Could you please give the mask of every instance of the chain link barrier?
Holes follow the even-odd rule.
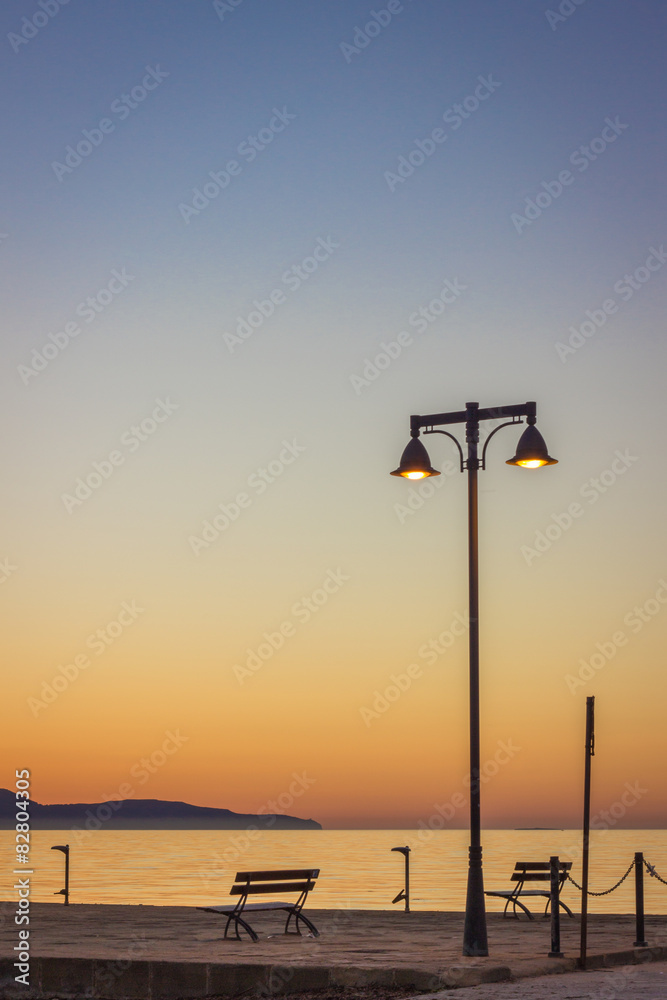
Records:
[[[625,874],[621,878],[620,880],[609,889],[602,892],[595,892],[588,890],[586,895],[599,897],[609,894],[619,887],[626,879],[635,866],[634,858]],[[583,891],[583,887],[580,885],[567,872],[567,879],[572,882],[579,891]]]
[[[643,858],[644,865],[651,876],[656,878],[663,884],[667,885],[667,881],[660,876],[655,869],[655,867],[651,865]]]

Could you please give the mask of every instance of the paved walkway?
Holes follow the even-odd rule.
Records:
[[[121,906],[80,904],[66,907],[59,903],[31,905],[30,948],[38,990],[57,992],[63,975],[80,985],[111,978],[117,992],[102,993],[107,996],[123,996],[124,983],[138,977],[145,983],[144,991],[126,995],[192,997],[215,993],[234,995],[259,987],[269,992],[291,992],[335,986],[361,986],[368,984],[431,991],[575,970],[579,947],[579,919],[561,919],[563,960],[550,958],[550,921],[537,916],[534,921],[505,919],[498,913],[488,914],[489,958],[461,958],[463,915],[459,913],[426,912],[306,910],[322,934],[319,938],[283,935],[283,916],[279,912],[252,914],[252,923],[260,937],[259,941],[222,939],[225,919],[190,907]],[[635,931],[633,916],[597,915],[589,917],[588,946],[590,965],[633,963]],[[0,976],[7,984],[11,971],[9,961],[19,937],[13,918],[15,903],[0,903]],[[653,960],[667,959],[667,916],[646,917],[646,938],[651,948],[642,955]]]
[[[609,970],[568,973],[547,978],[529,979],[516,983],[501,983],[490,986],[479,986],[453,990],[431,995],[420,994],[417,1000],[467,1000],[667,1000],[667,962],[658,962],[647,965],[624,966]]]

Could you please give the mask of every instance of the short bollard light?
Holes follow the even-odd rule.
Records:
[[[51,847],[51,849],[63,852],[65,856],[65,888],[55,892],[56,895],[61,894],[64,896],[64,905],[69,905],[69,857],[70,849],[69,845],[56,845]]]
[[[392,900],[392,905],[402,900],[405,900],[405,912],[410,912],[409,897],[409,856],[411,849],[408,845],[404,847],[398,847],[390,849],[393,852],[398,852],[403,854],[405,858],[405,885],[403,890]]]

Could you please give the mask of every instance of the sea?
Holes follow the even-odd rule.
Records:
[[[403,909],[404,903],[391,904],[404,885],[404,856],[391,848],[409,846],[411,906],[413,910],[460,911],[465,910],[468,834],[467,830],[308,830],[298,831],[108,830],[84,831],[68,830],[31,831],[30,866],[16,864],[14,831],[0,830],[1,899],[16,900],[14,870],[29,868],[32,902],[58,902],[64,883],[64,853],[51,850],[52,846],[70,844],[70,903],[202,906],[225,903],[236,871],[289,868],[319,868],[322,872],[308,904],[315,909]],[[552,854],[573,862],[572,876],[581,883],[581,832],[573,830],[487,830],[483,832],[485,889],[509,889],[515,861],[547,861]],[[591,833],[589,890],[606,891],[625,874],[638,850],[667,882],[667,830],[618,830],[610,829]],[[610,894],[589,898],[589,913],[634,913],[635,885],[633,872]],[[667,914],[667,886],[644,872],[645,913]],[[571,883],[566,885],[562,899],[575,909],[580,909],[580,894]],[[488,912],[503,910],[503,900],[487,897]]]

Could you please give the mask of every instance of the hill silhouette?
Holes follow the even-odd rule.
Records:
[[[116,829],[244,829],[253,826],[259,829],[322,829],[321,825],[312,819],[304,819],[282,814],[239,814],[224,808],[202,807],[183,802],[154,799],[124,799],[93,803],[80,803],[45,805],[29,800],[30,827],[35,830],[62,829],[74,827]],[[16,803],[15,792],[0,788],[0,829],[13,828],[16,821]]]

